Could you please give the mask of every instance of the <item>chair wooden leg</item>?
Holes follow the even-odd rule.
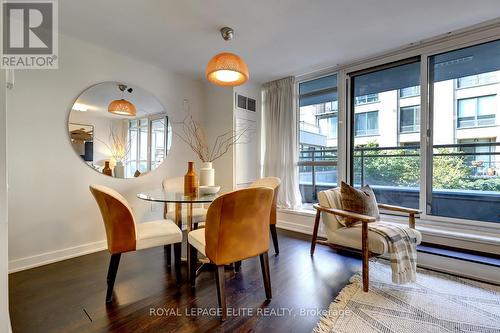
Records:
[[[108,270],[107,279],[107,287],[106,300],[107,304],[112,302],[113,290],[116,277],[120,260],[121,256],[121,253],[117,253],[119,254],[114,254],[111,256]]]
[[[181,267],[181,247],[182,243],[180,242],[178,243],[173,244],[174,250],[174,263],[175,267],[176,281],[179,286],[182,282]]]
[[[172,245],[170,244],[164,246],[164,251],[167,261],[167,267],[171,268],[171,261],[172,249]]]
[[[261,267],[264,283],[266,298],[267,300],[271,300],[272,296],[271,285],[270,275],[269,264],[268,253],[266,252],[258,256],[260,257],[260,261]]]
[[[242,262],[241,260],[234,263],[234,268],[235,272],[239,272],[241,268],[241,264]]]
[[[317,238],[318,231],[319,227],[321,212],[318,210],[317,210],[315,218],[313,233],[311,242],[310,255],[312,256],[314,255]]]
[[[277,235],[276,225],[274,224],[270,224],[270,230],[272,237],[275,253],[275,254],[279,254],[278,236]]]
[[[363,286],[363,290],[364,292],[368,292],[369,288],[369,257],[370,257],[368,245],[368,225],[367,223],[363,223],[362,228],[362,268]]]
[[[189,263],[188,267],[189,271],[189,278],[191,286],[191,287],[195,287],[196,275],[197,264],[198,258],[197,253],[198,253],[197,249],[192,246],[193,245],[189,245]]]
[[[415,229],[415,214],[410,213],[409,216],[409,226],[411,229]]]
[[[222,313],[221,316],[221,321],[225,321],[227,317],[227,311],[225,295],[225,278],[224,274],[225,268],[224,264],[219,266],[217,266],[216,273],[216,277],[217,291],[219,308],[220,308]]]

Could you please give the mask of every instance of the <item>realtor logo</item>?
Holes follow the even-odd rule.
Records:
[[[2,0],[2,54],[1,67],[11,69],[56,69],[58,65],[58,60],[57,53],[58,49],[57,18],[57,0],[34,0],[30,1],[10,0]]]

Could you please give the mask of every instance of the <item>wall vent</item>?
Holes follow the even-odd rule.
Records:
[[[235,95],[235,104],[238,109],[241,109],[249,111],[256,112],[256,100],[242,95],[237,93]]]

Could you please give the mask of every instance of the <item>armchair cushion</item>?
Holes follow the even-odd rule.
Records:
[[[352,227],[345,227],[337,229],[335,232],[328,234],[328,242],[345,247],[361,250],[362,246],[362,229],[361,224],[357,224]],[[370,230],[368,232],[368,247],[370,252],[380,255],[384,254],[388,252],[388,247],[387,240],[379,234]],[[422,238],[421,233],[415,230],[417,237],[417,245],[421,243]],[[378,223],[377,221],[372,223]]]
[[[361,189],[357,189],[349,185],[342,181],[341,188],[341,200],[343,209],[349,211],[360,214],[374,217],[378,221],[380,218],[379,211],[375,195],[372,189],[367,185],[363,186]],[[347,227],[354,225],[357,221],[351,218],[345,218],[341,223]]]
[[[318,192],[318,201],[321,206],[330,208],[343,209],[340,197],[341,195],[339,187],[335,188]],[[322,215],[322,220],[325,228],[326,228],[325,232],[328,234],[331,232],[333,232],[339,228],[345,226],[344,218],[336,215],[323,212]]]
[[[174,222],[170,220],[160,220],[136,224],[136,250],[139,250],[153,247],[177,243],[182,241],[182,232]]]

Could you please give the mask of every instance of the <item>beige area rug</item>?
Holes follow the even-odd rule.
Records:
[[[370,262],[370,292],[363,293],[360,275],[356,275],[351,278],[351,283],[342,290],[336,299],[330,306],[328,313],[321,319],[314,331],[319,333],[334,332],[358,333],[371,332],[397,333],[410,332],[500,332],[500,287],[418,268],[416,284],[395,285],[391,281],[391,270],[389,265],[382,261]]]

